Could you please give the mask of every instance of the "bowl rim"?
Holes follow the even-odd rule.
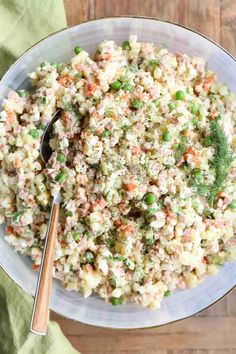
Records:
[[[161,19],[149,16],[145,16],[125,15],[120,15],[116,16],[108,16],[85,20],[73,25],[65,27],[59,30],[53,32],[36,42],[22,53],[18,59],[10,66],[1,78],[0,80],[0,84],[1,84],[3,80],[4,80],[8,73],[30,50],[38,45],[38,44],[54,35],[87,23],[103,20],[120,19],[124,18],[143,19],[155,21],[170,24],[184,29],[188,31],[192,32],[209,41],[215,45],[223,51],[229,56],[236,62],[236,57],[227,50],[220,44],[213,40],[207,36],[196,30],[181,24],[167,20],[161,20]]]
[[[35,47],[40,43],[57,34],[68,30],[84,24],[102,20],[109,20],[113,19],[117,20],[122,19],[128,19],[126,18],[135,19],[150,20],[173,25],[194,33],[214,44],[216,46],[223,51],[232,59],[236,62],[236,58],[231,53],[218,43],[207,36],[196,30],[186,26],[178,23],[149,16],[122,15],[117,16],[110,16],[100,17],[92,19],[82,21],[73,25],[65,27],[59,30],[55,31],[44,37],[35,43],[23,52],[17,60],[12,64],[1,78],[0,81],[0,85],[7,75],[30,50]],[[124,330],[133,331],[142,329],[146,329],[162,327],[166,325],[172,324],[191,317],[202,312],[217,303],[231,293],[236,287],[236,280],[234,285],[224,294],[219,298],[200,310],[190,315],[162,324],[150,326],[141,327],[137,328],[129,328],[125,327],[119,328],[89,324],[83,321],[79,320],[73,319],[58,311],[53,310],[51,305],[49,305],[49,309],[54,312],[69,320],[89,326],[94,327],[120,331]],[[13,280],[16,285],[33,299],[34,295],[28,291],[23,288],[8,272],[2,264],[0,259],[0,266],[3,271]]]

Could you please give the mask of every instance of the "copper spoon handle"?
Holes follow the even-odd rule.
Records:
[[[54,257],[55,243],[57,235],[57,228],[59,212],[59,203],[53,203],[50,218],[42,260],[38,280],[35,298],[32,316],[30,328],[30,331],[36,334],[42,335],[46,334],[49,317],[49,306],[52,281],[53,261]]]

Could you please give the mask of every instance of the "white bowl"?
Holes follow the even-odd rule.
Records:
[[[216,72],[220,81],[226,82],[235,93],[236,91],[236,60],[222,48],[205,37],[193,31],[174,24],[153,19],[128,17],[120,17],[118,18],[108,18],[91,21],[60,31],[46,38],[27,51],[9,70],[3,78],[0,84],[0,102],[7,94],[10,89],[27,88],[28,84],[27,74],[32,71],[43,61],[55,62],[66,61],[72,57],[74,46],[79,45],[91,53],[96,49],[97,45],[105,39],[112,39],[119,43],[127,39],[130,34],[137,34],[140,41],[153,42],[158,45],[165,45],[170,51],[186,53],[190,56],[201,56],[207,60],[209,68]],[[161,308],[156,310],[151,310],[130,304],[126,304],[119,307],[113,307],[97,296],[92,296],[86,299],[79,293],[66,291],[56,279],[53,284],[50,308],[54,311],[68,318],[92,325],[114,328],[142,328],[161,325],[181,319],[192,315],[214,303],[232,289],[236,284],[236,261],[224,265],[218,275],[207,278],[204,283],[194,288],[176,292],[171,296],[163,300]],[[15,252],[13,248],[4,240],[4,225],[0,229],[0,263],[12,279],[29,294],[34,295],[36,285],[37,275],[31,268],[31,260]]]

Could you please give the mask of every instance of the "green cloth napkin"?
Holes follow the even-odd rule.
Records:
[[[0,354],[78,354],[65,337],[61,331],[59,326],[54,322],[50,322],[48,328],[47,336],[39,336],[29,332],[29,328],[33,304],[33,299],[15,284],[0,267]],[[62,28],[66,27],[66,20],[64,8],[62,0],[0,0],[0,77],[21,54],[35,43],[49,34]]]
[[[0,78],[13,62],[27,49],[41,39],[47,36],[51,33],[61,29],[67,26],[65,12],[63,2],[62,0],[0,0]]]
[[[22,290],[19,286],[14,283],[4,271],[0,267],[0,353],[3,354],[79,354],[71,345],[61,331],[59,325],[55,322],[49,322],[47,334],[46,336],[39,336],[29,332],[29,328],[33,304],[33,299]]]

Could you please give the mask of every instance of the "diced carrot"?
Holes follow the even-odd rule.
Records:
[[[77,182],[81,184],[82,185],[86,185],[88,181],[88,180],[87,176],[82,174],[78,174],[76,178]]]
[[[14,112],[10,111],[8,112],[7,113],[7,122],[8,124],[12,124],[14,122],[15,118],[16,117]]]
[[[188,155],[196,156],[196,152],[194,148],[190,146],[191,147],[188,147],[185,154],[184,155],[184,160],[187,161],[188,159]]]
[[[165,212],[168,217],[172,218],[174,214],[168,209],[166,209]]]
[[[70,121],[71,119],[71,114],[68,112],[64,112],[62,116],[62,119],[66,122]]]
[[[123,225],[118,229],[120,230],[125,234],[129,234],[133,232],[134,231],[134,227],[133,226],[128,224],[129,225]]]
[[[73,80],[73,78],[71,76],[67,75],[60,77],[58,81],[62,86],[66,87],[70,86]]]
[[[118,115],[114,113],[112,113],[111,117],[112,121],[117,121],[118,119]]]
[[[11,226],[7,226],[6,229],[7,234],[14,234],[14,228]]]
[[[32,265],[32,269],[35,271],[37,271],[39,267],[39,265],[36,265],[34,262]]]
[[[118,228],[122,225],[121,220],[118,219],[114,221],[115,228],[116,227]]]
[[[86,264],[84,267],[85,270],[89,273],[93,273],[93,268],[90,264]]]
[[[133,154],[135,154],[136,155],[141,153],[142,151],[142,150],[139,146],[135,146],[131,148],[132,155]]]
[[[99,113],[96,111],[94,111],[91,115],[92,118],[99,119],[100,117],[99,118]]]
[[[83,70],[83,66],[80,64],[75,64],[74,67],[78,72],[82,72]]]
[[[87,95],[89,96],[93,96],[97,89],[97,86],[93,83],[89,83],[91,84],[88,84],[86,91]]]
[[[21,167],[22,163],[21,164],[21,160],[19,157],[17,158],[13,161],[13,164],[14,168],[18,168]]]
[[[99,208],[104,209],[106,205],[106,203],[104,199],[102,198],[100,198],[96,200],[96,204]]]
[[[110,60],[111,58],[111,53],[104,53],[102,56],[102,60]]]
[[[221,192],[221,191],[216,194],[220,197],[224,197],[225,196],[223,192]]]
[[[196,152],[194,148],[190,146],[191,147],[188,147],[186,152],[189,154],[193,155],[194,157],[196,154]]]
[[[211,113],[211,117],[213,117],[213,118],[219,115],[218,114],[216,111],[212,111]]]
[[[126,93],[122,96],[122,100],[128,101],[131,97],[131,94],[130,93]]]
[[[125,190],[130,192],[131,191],[135,190],[137,186],[135,183],[126,183],[128,184],[124,184],[124,188]]]
[[[101,126],[97,128],[96,133],[97,135],[101,135],[103,133],[104,129],[104,128],[105,127]]]

